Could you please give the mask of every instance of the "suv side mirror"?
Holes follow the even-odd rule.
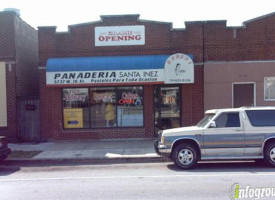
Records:
[[[215,121],[211,121],[213,122],[210,122],[210,124],[209,128],[216,128],[216,124]]]

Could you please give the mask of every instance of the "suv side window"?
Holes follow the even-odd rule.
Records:
[[[223,113],[215,120],[216,126],[216,128],[234,127],[240,127],[240,124],[239,113],[237,112],[233,113]]]
[[[252,125],[253,126],[257,127],[266,126],[275,126],[275,110],[246,110],[246,113]]]

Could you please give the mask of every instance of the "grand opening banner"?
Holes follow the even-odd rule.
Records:
[[[145,43],[145,26],[141,25],[137,26],[111,26],[105,27],[107,26],[101,27],[95,27],[95,46],[114,46],[135,45],[144,45]]]

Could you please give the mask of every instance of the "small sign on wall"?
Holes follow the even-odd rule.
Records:
[[[64,114],[64,128],[83,128],[83,112],[82,108],[68,108],[63,110]]]
[[[177,53],[170,56],[166,61],[164,68],[164,82],[167,84],[179,84],[190,83],[194,83],[194,65],[192,59],[187,55],[181,53]]]
[[[117,26],[99,27],[95,27],[95,46],[115,46],[134,45],[144,45],[145,43],[145,26],[141,25],[137,25],[139,26]]]

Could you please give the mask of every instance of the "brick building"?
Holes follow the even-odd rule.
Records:
[[[206,109],[227,107],[275,105],[275,53],[275,12],[246,22],[241,27],[226,27],[226,21],[207,21],[185,22],[185,29],[173,29],[171,23],[141,20],[138,15],[126,15],[102,16],[100,21],[69,26],[69,32],[56,32],[56,27],[39,27],[38,32],[25,23],[15,12],[0,12],[0,73],[1,79],[0,88],[1,92],[0,101],[1,116],[0,127],[1,134],[24,141],[127,138],[146,138],[153,137],[159,129],[193,125],[199,121]],[[37,96],[39,87],[40,102],[22,98]],[[37,67],[38,55],[39,53],[39,67]]]
[[[206,109],[215,108],[260,105],[275,105],[275,74],[274,52],[275,46],[275,13],[267,15],[246,22],[240,27],[226,27],[226,21],[208,21],[186,22],[186,29],[173,29],[171,23],[149,21],[139,19],[139,15],[102,16],[100,21],[69,26],[69,32],[57,33],[55,27],[39,27],[38,33],[39,37],[40,76],[41,120],[41,138],[58,140],[67,139],[143,138],[153,137],[159,129],[193,125],[199,121]],[[112,115],[107,114],[111,109]],[[158,74],[156,79],[153,73]]]
[[[202,60],[203,56],[202,35],[202,23],[187,23],[186,29],[182,30],[172,29],[172,24],[168,23],[140,20],[138,15],[123,15],[121,16],[102,16],[101,21],[69,26],[69,31],[65,33],[56,33],[56,27],[39,27],[40,83],[40,91],[41,105],[46,105],[41,107],[41,137],[47,139],[93,139],[116,138],[144,138],[153,137],[160,128],[178,127],[195,123],[203,116],[203,71]],[[182,65],[186,64],[184,59],[191,63],[190,67],[179,69],[179,73],[190,72],[183,81],[165,84],[163,74],[165,63],[169,58]],[[78,80],[74,77],[70,79],[69,76],[87,76],[87,80]],[[113,113],[109,123],[107,109],[111,109]],[[108,72],[112,80],[106,78]],[[85,72],[85,74],[79,75],[78,71]]]
[[[36,137],[29,134],[23,127],[18,125],[25,123],[26,118],[23,117],[25,108],[24,110],[20,104],[23,98],[38,96],[39,95],[38,72],[37,65],[38,67],[38,34],[36,30],[30,26],[20,18],[19,13],[13,10],[0,12],[0,95],[0,134],[8,136],[12,140],[23,139],[26,137]],[[32,133],[37,135],[39,129],[37,129]]]

